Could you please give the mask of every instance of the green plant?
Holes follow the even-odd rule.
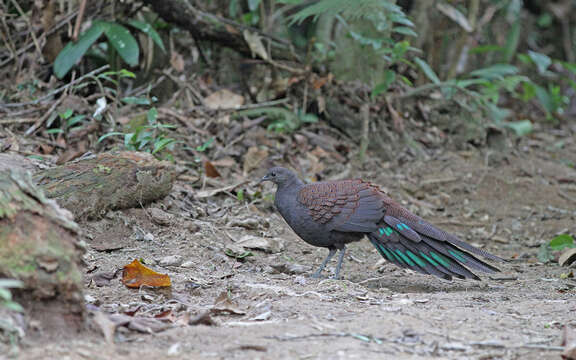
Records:
[[[159,155],[165,150],[173,150],[174,145],[177,143],[175,139],[168,136],[167,130],[175,128],[175,125],[164,124],[157,120],[158,110],[153,106],[147,111],[145,124],[135,126],[128,132],[110,132],[102,136],[97,140],[100,142],[111,136],[124,136],[124,146],[127,150],[142,151],[148,152],[155,155]],[[127,97],[121,100],[128,104],[150,105],[155,99]],[[167,159],[172,157],[168,154],[166,154]]]
[[[567,234],[562,234],[553,238],[550,242],[542,244],[539,249],[538,256],[538,260],[543,263],[546,263],[553,259],[554,257],[552,253],[554,251],[560,251],[567,248],[575,248],[576,246],[574,239],[571,235]]]
[[[72,128],[81,126],[81,122],[82,123],[86,116],[81,114],[74,115],[74,111],[68,107],[63,113],[59,113],[55,116],[60,119],[60,127],[48,129],[45,133],[52,134],[58,134],[62,133],[67,134]],[[52,122],[50,119],[48,122],[48,127]],[[53,116],[52,120],[55,118]]]
[[[268,130],[280,133],[289,133],[296,130],[306,123],[314,123],[318,121],[318,119],[314,114],[303,113],[300,111],[294,112],[284,108],[278,107],[262,107],[264,108],[250,109],[238,111],[235,115],[235,117],[244,116],[252,117],[265,115],[272,121],[268,126]]]
[[[23,283],[21,281],[12,279],[0,279],[0,307],[15,311],[21,312],[25,311],[24,310],[21,305],[13,301],[12,293],[10,289],[15,288],[19,288],[23,287]]]
[[[335,19],[343,33],[350,41],[343,39],[330,40],[319,36],[314,43],[315,58],[320,61],[331,59],[335,60],[336,75],[347,76],[354,78],[365,78],[372,86],[372,98],[386,91],[397,79],[397,73],[390,68],[396,64],[403,63],[411,65],[406,59],[408,52],[419,51],[407,40],[398,38],[408,36],[417,36],[412,22],[399,6],[388,0],[360,0],[356,1],[338,0],[321,0],[316,2],[300,2],[304,7],[290,17],[291,24],[301,23],[308,18],[315,22],[320,22],[321,18]],[[358,51],[362,51],[363,64],[358,64],[356,55]],[[401,81],[410,82],[407,78],[400,76]]]
[[[90,28],[80,35],[77,42],[71,42],[66,45],[58,55],[54,62],[54,72],[58,78],[63,78],[71,69],[101,37],[104,33],[107,39],[106,46],[100,47],[108,53],[108,60],[111,60],[116,52],[124,62],[131,66],[136,66],[139,61],[139,48],[138,43],[134,37],[126,27],[117,23],[98,20],[95,20]],[[151,25],[140,21],[130,20],[127,24],[145,33],[165,52],[165,49],[161,37]]]
[[[232,18],[236,18],[239,14],[241,22],[245,24],[250,26],[257,25],[260,20],[260,15],[258,10],[261,0],[247,0],[248,12],[240,15],[240,12],[240,9],[242,1],[238,0],[231,0],[229,3],[228,13]]]

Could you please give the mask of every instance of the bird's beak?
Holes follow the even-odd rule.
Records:
[[[259,185],[264,182],[269,180],[268,176],[266,175],[260,179],[257,184]]]

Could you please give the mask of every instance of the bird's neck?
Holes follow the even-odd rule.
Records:
[[[295,177],[294,178],[288,181],[282,183],[278,185],[277,193],[281,193],[280,192],[284,193],[297,194],[300,190],[304,184],[299,178]]]

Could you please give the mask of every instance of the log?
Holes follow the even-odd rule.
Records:
[[[147,153],[129,152],[103,153],[87,159],[83,159],[36,173],[33,180],[45,191],[48,198],[55,199],[59,205],[67,209],[73,213],[76,221],[99,218],[109,210],[123,209],[142,206],[155,200],[161,199],[169,193],[172,187],[175,175],[170,164],[156,160],[153,156]]]
[[[205,41],[218,44],[232,49],[247,57],[252,57],[252,52],[242,33],[247,30],[253,33],[258,33],[264,40],[268,40],[272,46],[270,48],[272,60],[283,60],[298,61],[297,56],[291,47],[290,43],[285,40],[275,38],[257,29],[247,27],[230,20],[202,11],[193,5],[191,1],[175,0],[144,0],[143,2],[147,4],[160,16],[166,21],[175,24],[180,27],[189,31],[196,41]]]
[[[14,290],[15,300],[23,306],[27,314],[26,318],[32,320],[38,325],[31,328],[26,335],[47,335],[51,337],[73,335],[85,328],[85,311],[82,291],[83,283],[81,268],[81,257],[84,251],[77,239],[79,229],[69,212],[59,207],[53,200],[49,200],[34,183],[28,172],[18,170],[0,171],[0,278],[13,278],[21,281],[24,285],[23,289]],[[2,316],[7,319],[7,315]]]

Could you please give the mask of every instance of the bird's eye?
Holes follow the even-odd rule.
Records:
[[[276,175],[276,173],[273,172],[269,174],[272,176],[273,177],[277,176]]]

